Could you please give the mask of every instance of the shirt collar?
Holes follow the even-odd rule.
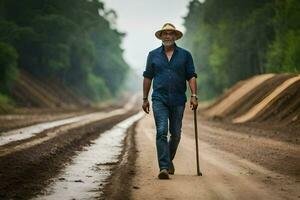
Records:
[[[160,52],[163,53],[164,53],[164,45],[162,44],[160,48]],[[175,42],[174,44],[174,48],[175,46],[174,51],[174,52],[177,51],[178,47]]]

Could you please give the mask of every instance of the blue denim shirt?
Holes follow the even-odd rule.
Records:
[[[186,50],[179,47],[175,43],[175,48],[172,56],[170,62],[165,53],[163,45],[149,52],[147,59],[146,68],[144,72],[143,71],[143,76],[153,80],[153,87],[152,100],[159,100],[163,102],[168,105],[177,106],[184,105],[187,99],[185,94],[186,90],[186,81],[190,80],[193,77],[197,77],[192,57],[190,53]]]

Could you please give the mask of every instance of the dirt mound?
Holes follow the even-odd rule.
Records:
[[[221,96],[217,97],[217,99],[209,105],[208,106],[203,108],[203,110],[208,111],[208,110],[213,108],[215,106],[221,103],[224,99],[229,97],[232,93],[239,89],[239,88],[245,84],[249,81],[250,81],[249,78],[248,80],[244,80],[240,81],[230,88],[226,90],[225,91]]]
[[[273,74],[267,74],[259,76],[255,76],[249,79],[243,84],[239,87],[227,95],[224,99],[220,100],[219,99],[219,103],[207,110],[206,113],[209,116],[226,116],[226,112],[236,105],[237,102],[244,96],[248,93],[252,92],[255,88],[262,84],[267,80],[273,77],[275,75]]]
[[[291,74],[278,74],[274,75],[268,74],[256,76],[242,82],[236,84],[226,95],[219,99],[207,109],[203,110],[203,114],[208,117],[213,118],[223,119],[224,121],[236,123],[252,123],[267,124],[273,127],[282,127],[288,125],[300,128],[300,76]]]
[[[72,107],[81,106],[89,104],[88,100],[81,97],[76,96],[71,90],[67,88],[61,83],[57,80],[40,80],[33,77],[29,74],[24,71],[21,71],[20,76],[14,87],[12,91],[12,96],[16,103],[18,107],[34,107],[45,108],[68,107]]]
[[[272,108],[273,107],[272,104],[278,99],[281,97],[285,98],[283,97],[284,93],[288,92],[288,88],[294,84],[295,82],[300,81],[300,76],[295,76],[297,77],[290,78],[288,79],[278,86],[261,101],[254,106],[250,109],[244,114],[234,119],[233,122],[238,123],[239,123],[251,120],[253,119],[265,110],[270,107]]]
[[[249,121],[264,122],[268,122],[278,124],[288,125],[291,124],[300,126],[300,76],[298,76],[288,80],[285,82],[290,81],[296,81],[289,85],[277,95],[275,96],[267,102],[268,104],[263,107],[258,113],[248,120]],[[271,95],[268,97],[272,97]],[[281,88],[276,88],[279,89]]]

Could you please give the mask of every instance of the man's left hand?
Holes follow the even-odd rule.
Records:
[[[192,110],[196,110],[198,106],[198,102],[196,97],[192,96],[190,100],[190,107]]]

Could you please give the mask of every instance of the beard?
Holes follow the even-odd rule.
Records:
[[[171,46],[176,42],[172,40],[170,41],[164,41],[162,42],[164,46],[168,46],[167,47]]]

